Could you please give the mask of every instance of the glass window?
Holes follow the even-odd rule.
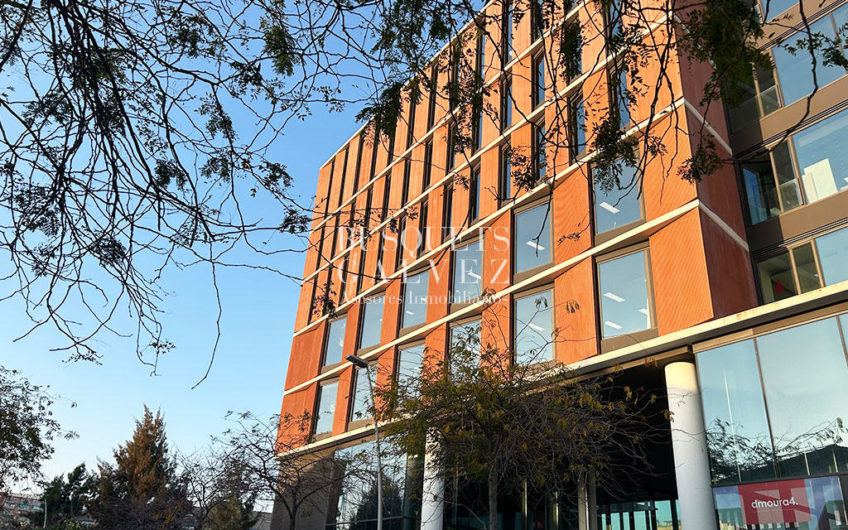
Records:
[[[533,64],[534,72],[533,87],[533,91],[532,95],[533,99],[533,109],[545,102],[545,64],[544,55],[542,54],[534,58]]]
[[[812,75],[813,67],[808,46],[808,36],[806,30],[800,32],[771,49],[783,99],[783,104],[788,105],[812,93],[814,88]],[[840,66],[827,63],[823,48],[828,45],[824,42],[816,46],[816,61],[815,70],[818,87],[822,87],[846,74],[846,70]],[[832,18],[828,15],[810,25],[810,31],[814,39],[822,36],[833,39],[836,35]]]
[[[760,282],[760,288],[764,303],[769,303],[785,299],[798,294],[798,290],[795,281],[790,256],[788,250],[758,263],[758,270]]]
[[[621,174],[616,176],[615,181],[605,181],[596,177],[594,181],[595,223],[596,233],[602,233],[631,223],[640,220],[642,216],[639,194],[639,188],[637,178],[637,169],[620,162]]]
[[[399,390],[408,392],[413,390],[417,383],[420,377],[423,363],[424,344],[421,344],[401,349],[399,350],[398,359],[397,379]]]
[[[649,304],[646,263],[647,257],[646,251],[641,251],[599,264],[601,317],[602,323],[602,336],[606,338],[648,329],[652,326]]]
[[[516,214],[515,219],[515,272],[520,273],[538,266],[551,262],[551,248],[552,244],[549,219],[550,213],[548,204],[543,204]]]
[[[532,0],[532,40],[534,41],[542,35],[544,28],[544,17],[543,0]]]
[[[773,453],[757,363],[754,341],[749,340],[724,346],[701,353],[696,356],[713,484],[721,484],[775,478]]]
[[[542,122],[534,127],[535,132],[534,145],[534,158],[533,160],[536,178],[541,181],[546,177],[547,155],[547,148],[545,123]]]
[[[366,302],[363,312],[362,320],[360,326],[360,339],[359,348],[366,348],[380,344],[382,326],[384,303],[384,296],[378,296]]]
[[[509,145],[502,147],[500,155],[501,156],[500,179],[500,196],[503,201],[512,198],[511,181],[511,149]]]
[[[781,476],[842,472],[848,470],[848,441],[845,437],[844,420],[848,419],[848,394],[841,390],[848,388],[848,367],[837,318],[829,318],[766,335],[756,338],[773,439]]]
[[[798,281],[799,288],[801,293],[808,292],[820,288],[821,284],[814,254],[812,243],[806,243],[792,249],[793,258],[795,265],[795,270]]]
[[[465,303],[476,299],[480,296],[482,280],[482,239],[475,242],[459,247],[454,250],[452,303]]]
[[[767,19],[770,20],[781,14],[798,3],[797,0],[761,0],[762,10]]]
[[[553,360],[554,356],[553,339],[553,295],[551,289],[516,299],[514,312],[515,316],[514,334],[515,356],[516,363],[523,365]]]
[[[792,138],[800,171],[800,178],[808,202],[815,202],[848,187],[848,150],[844,146],[844,138],[848,137],[848,112],[843,111],[795,134]]]
[[[630,111],[630,106],[627,76],[627,70],[623,66],[618,68],[615,98],[619,114],[619,121],[620,127],[627,127],[631,120]]]
[[[372,403],[371,390],[369,379],[370,375],[367,368],[357,368],[355,372],[350,421],[356,421],[371,417],[371,412],[369,409]]]
[[[746,193],[750,224],[756,224],[781,213],[780,205],[777,194],[777,189],[774,182],[774,174],[769,156],[765,155],[750,160],[740,165]]]
[[[479,364],[479,359],[481,351],[481,323],[478,319],[470,322],[453,326],[450,332],[450,349],[447,356],[451,374],[454,378],[463,373],[463,371],[472,370]]]
[[[824,283],[826,285],[830,285],[848,280],[848,228],[844,228],[816,238],[816,246],[818,251]]]
[[[476,47],[476,58],[475,71],[479,80],[482,80],[484,76],[485,64],[485,53],[486,37],[485,33],[481,33],[477,38]]]
[[[504,63],[509,62],[513,56],[513,7],[512,2],[506,2],[502,21],[503,41],[503,51]]]
[[[501,87],[501,107],[500,111],[501,121],[501,129],[506,130],[511,126],[513,117],[513,106],[511,73],[505,73]]]
[[[622,6],[620,0],[613,0],[609,2],[609,6],[607,14],[607,24],[610,38],[617,37],[621,35],[623,29],[622,24],[622,14],[621,10]]]
[[[346,316],[329,323],[323,367],[339,363],[342,361],[342,356],[346,322]]]
[[[576,92],[569,97],[569,111],[568,115],[569,131],[569,144],[572,161],[578,157],[586,148],[586,135],[584,106],[582,96],[582,88],[578,88]]]
[[[428,293],[428,280],[429,270],[407,277],[404,284],[404,300],[402,322],[402,327],[406,327],[419,324],[425,322],[426,318],[426,313]]]
[[[375,529],[377,524],[377,470],[376,445],[372,440],[361,444],[336,451],[335,458],[340,462],[356,462],[356,471],[344,474],[330,501],[333,508],[326,528],[341,529]],[[418,528],[420,524],[420,512],[422,475],[423,467],[421,459],[401,453],[397,448],[381,440],[381,473],[383,488],[383,521],[386,529]]]
[[[332,431],[336,402],[338,382],[334,382],[319,386],[318,393],[318,406],[314,423],[314,430],[315,434],[327,433]]]
[[[472,168],[469,184],[469,206],[468,217],[469,223],[479,217],[480,211],[480,189],[481,183],[480,166],[478,165]]]

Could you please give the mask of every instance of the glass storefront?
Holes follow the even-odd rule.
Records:
[[[328,515],[326,530],[376,530],[377,514],[377,472],[375,443],[371,441],[337,451],[336,457],[349,463],[338,489],[331,498],[331,508]],[[382,444],[383,529],[388,530],[416,530],[420,528],[420,502],[423,467],[420,459],[399,454],[389,450]]]
[[[848,529],[848,520],[843,499],[848,473],[848,392],[848,364],[846,360],[845,317],[826,318],[758,335],[753,338],[707,350],[696,355],[716,508],[721,529],[818,530]]]

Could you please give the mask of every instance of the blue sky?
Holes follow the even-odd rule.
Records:
[[[133,340],[104,336],[97,346],[103,355],[102,366],[86,362],[66,363],[62,353],[48,351],[64,342],[51,328],[43,329],[16,343],[12,340],[28,329],[21,300],[13,299],[0,304],[0,364],[20,371],[36,384],[50,385],[52,393],[62,396],[52,410],[63,427],[78,432],[77,440],[57,440],[55,456],[43,466],[48,477],[67,472],[82,461],[94,469],[98,458],[111,461],[113,448],[129,439],[144,404],[164,412],[170,445],[188,453],[205,445],[210,436],[227,428],[223,417],[228,410],[249,410],[264,417],[279,412],[299,292],[297,283],[272,274],[242,268],[224,269],[217,273],[224,307],[221,344],[209,378],[194,390],[190,389],[205,371],[214,340],[216,308],[208,270],[200,267],[183,270],[169,269],[161,286],[172,294],[162,303],[166,337],[176,344],[176,349],[161,359],[156,377],[136,359]],[[354,118],[357,108],[351,107],[338,114],[315,106],[312,115],[302,122],[291,122],[275,147],[278,157],[295,177],[295,191],[308,205],[314,196],[319,168],[359,127]],[[303,274],[303,253],[290,253],[275,259],[277,268],[296,275]]]

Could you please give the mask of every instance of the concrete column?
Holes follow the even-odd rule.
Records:
[[[672,415],[671,434],[681,521],[681,527],[687,530],[713,530],[717,528],[711,487],[708,455],[703,414],[700,402],[700,393],[694,364],[690,362],[675,362],[666,366],[665,371],[669,408]]]
[[[444,478],[444,473],[433,460],[431,451],[427,451],[424,460],[422,505],[421,512],[421,530],[442,530],[443,526],[444,510],[444,491],[445,487]]]
[[[597,512],[596,487],[583,480],[578,487],[578,497],[577,501],[578,507],[578,526],[579,530],[597,530]]]

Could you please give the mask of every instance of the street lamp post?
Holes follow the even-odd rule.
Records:
[[[345,359],[355,366],[366,371],[374,412],[373,420],[375,439],[375,446],[377,466],[377,526],[376,530],[382,530],[383,515],[382,502],[382,475],[381,454],[379,432],[377,417],[375,388],[371,376],[370,365],[363,359],[355,355],[348,355]]]

